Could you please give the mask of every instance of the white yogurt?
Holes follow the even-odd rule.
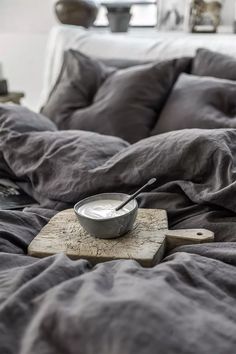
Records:
[[[89,202],[85,204],[78,208],[78,211],[81,215],[89,217],[95,219],[102,219],[114,217],[126,214],[132,210],[134,206],[133,202],[130,202],[121,209],[118,212],[114,209],[121,204],[123,200],[103,199],[105,200],[100,200]]]

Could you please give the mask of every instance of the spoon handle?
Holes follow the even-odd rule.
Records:
[[[156,182],[156,178],[153,178],[151,179],[143,186],[133,194],[126,200],[119,205],[115,210],[117,211],[124,207],[127,204],[143,191],[145,189],[149,186]]]

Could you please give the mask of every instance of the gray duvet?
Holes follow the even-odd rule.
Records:
[[[81,131],[57,131],[51,127],[37,129],[28,127],[24,132],[23,121],[20,129],[5,123],[4,118],[0,122],[0,175],[10,176],[37,200],[38,204],[23,211],[0,211],[0,354],[58,354],[62,353],[91,354],[95,353],[108,354],[178,353],[191,354],[232,354],[236,352],[236,243],[236,174],[236,130],[231,129],[207,130],[183,130],[152,137],[131,145],[120,139]],[[93,267],[85,260],[73,261],[61,254],[41,259],[26,256],[27,246],[40,230],[57,211],[70,207],[76,202],[89,195],[107,191],[131,193],[151,177],[157,177],[157,182],[153,190],[141,195],[138,199],[140,207],[167,209],[170,228],[205,227],[215,232],[217,243],[179,247],[167,256],[161,264],[146,270],[133,261],[106,262]]]

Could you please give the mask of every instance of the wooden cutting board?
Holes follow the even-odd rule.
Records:
[[[165,210],[155,209],[139,209],[137,218],[134,229],[130,232],[123,236],[115,239],[101,239],[91,236],[81,227],[73,209],[68,209],[55,215],[30,244],[28,248],[28,254],[37,257],[44,257],[62,252],[66,254],[73,259],[87,259],[93,264],[110,260],[125,259],[133,259],[139,262],[143,266],[150,267],[160,262],[163,257],[166,250],[170,250],[178,246],[197,243],[210,242],[214,240],[214,233],[205,229],[193,229],[169,230],[168,225],[167,214]]]

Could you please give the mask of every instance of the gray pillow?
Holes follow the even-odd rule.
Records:
[[[193,59],[192,72],[190,72],[194,75],[205,76],[210,76],[225,79],[232,80],[236,80],[236,58],[206,49],[201,48],[197,50],[195,58]]]
[[[0,130],[1,132],[10,130],[15,132],[24,133],[30,132],[53,131],[58,130],[54,123],[47,118],[28,109],[24,107],[18,105],[14,105],[0,104]],[[2,152],[0,152],[0,178],[9,178],[11,175],[14,179],[14,175],[5,161],[2,155]],[[0,143],[1,146],[1,140]]]
[[[48,117],[56,123],[58,127],[63,129],[63,122],[76,110],[89,106],[92,102],[95,94],[109,73],[116,70],[112,67],[105,66],[102,62],[95,59],[89,58],[81,53],[73,50],[64,51],[64,58],[62,68],[57,80],[51,92],[45,105],[41,108],[41,113]]]
[[[191,59],[187,58],[177,59],[149,64],[138,65],[125,69],[117,70],[112,67],[105,66],[101,61],[89,58],[78,52],[71,50],[66,53],[63,68],[56,85],[50,96],[48,101],[42,111],[46,115],[54,121],[60,129],[75,129],[91,131],[103,134],[116,136],[124,139],[132,143],[149,136],[164,103],[176,79],[181,72],[190,70]]]
[[[127,59],[117,59],[113,58],[115,59],[97,59],[99,60],[104,64],[108,66],[110,66],[118,69],[122,69],[132,67],[137,65],[141,65],[150,63],[152,61],[146,61]]]
[[[56,125],[52,121],[40,114],[36,113],[25,107],[17,105],[10,104],[8,105],[4,104],[0,104],[0,129],[6,129],[13,130],[19,132],[42,131],[56,131],[57,129]]]
[[[190,128],[215,129],[216,128],[236,128],[236,83],[232,81],[208,77],[199,77],[185,74],[181,74],[174,87],[168,99],[164,108],[161,113],[156,125],[152,131],[152,135],[158,134],[175,130]]]

